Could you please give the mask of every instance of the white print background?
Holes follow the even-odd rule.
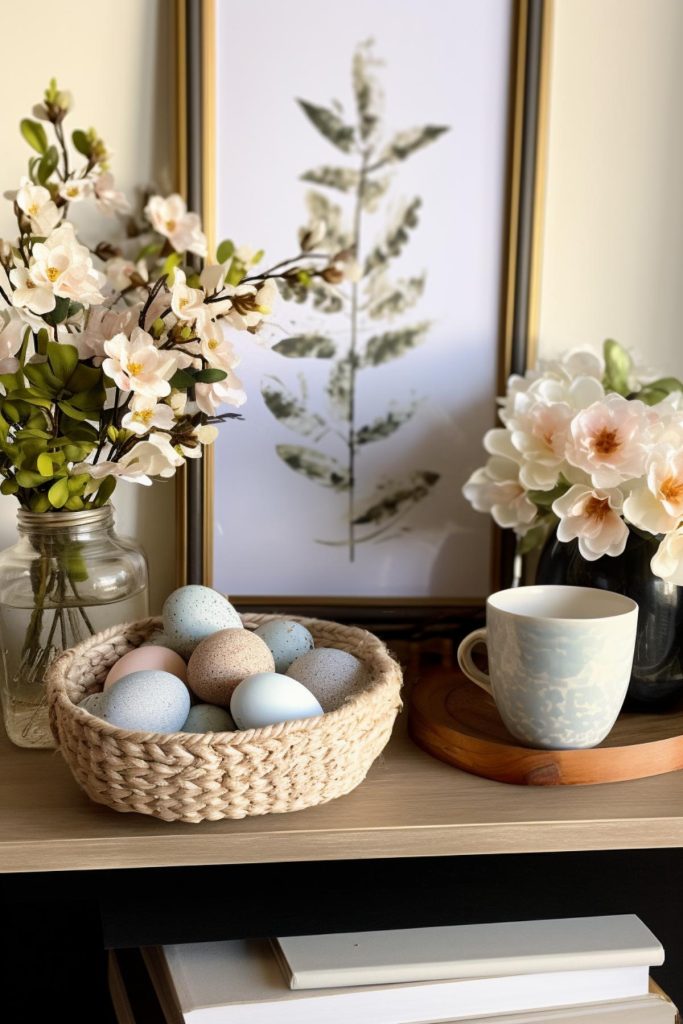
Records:
[[[307,444],[345,459],[329,437],[316,444],[291,432],[270,415],[259,392],[262,376],[274,373],[298,393],[297,372],[305,373],[312,405],[324,411],[324,389],[331,361],[287,359],[263,348],[247,334],[239,338],[240,374],[248,395],[244,422],[226,422],[216,445],[214,586],[233,595],[320,595],[376,597],[475,597],[488,592],[489,518],[471,511],[461,495],[462,482],[483,459],[481,436],[492,425],[498,339],[504,214],[505,160],[511,5],[503,0],[347,0],[343,2],[262,0],[257,4],[217,0],[217,241],[227,236],[239,244],[266,245],[265,267],[297,252],[297,228],[306,221],[304,171],[324,164],[355,166],[355,157],[342,153],[318,133],[295,103],[296,96],[324,106],[338,98],[352,118],[351,57],[358,42],[373,37],[386,101],[384,121],[386,134],[428,123],[452,126],[449,132],[396,166],[388,196],[391,203],[421,195],[420,224],[389,271],[392,278],[428,271],[425,292],[417,306],[389,324],[375,321],[376,332],[429,319],[433,324],[422,346],[391,362],[358,373],[356,424],[362,426],[386,411],[392,400],[405,405],[413,394],[424,399],[415,417],[388,439],[363,447],[357,462],[357,509],[365,507],[380,477],[405,478],[415,469],[441,473],[437,487],[403,520],[413,528],[402,539],[359,545],[352,565],[346,547],[329,548],[315,541],[346,536],[346,496],[323,488],[287,467],[275,453],[275,444]],[[274,320],[284,329],[271,339],[318,328],[339,333],[342,320],[313,312],[307,305],[279,303]],[[364,216],[364,241],[371,244],[386,226],[386,212]],[[346,207],[343,194],[319,189]],[[346,344],[348,331],[333,335]]]

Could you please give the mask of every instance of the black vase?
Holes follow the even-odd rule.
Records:
[[[659,544],[657,537],[646,537],[630,532],[624,553],[616,557],[604,556],[593,562],[581,558],[576,539],[568,543],[559,542],[554,534],[549,537],[541,553],[536,574],[536,582],[540,584],[560,584],[592,587],[610,590],[629,596],[638,603],[639,611],[636,643],[632,676],[627,695],[627,707],[631,710],[666,710],[683,690],[682,642],[683,638],[683,588],[664,581],[652,573],[649,563]]]

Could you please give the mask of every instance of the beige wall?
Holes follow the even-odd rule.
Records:
[[[25,169],[30,151],[17,132],[20,119],[30,115],[32,105],[40,100],[48,79],[54,75],[61,87],[73,92],[75,103],[72,127],[97,127],[113,152],[112,171],[127,194],[152,182],[165,189],[171,184],[174,152],[173,5],[169,0],[70,0],[57,8],[47,0],[33,0],[28,18],[25,3],[6,4],[3,8],[3,98],[0,107],[0,137],[3,141],[0,165],[0,193],[13,187]],[[165,594],[173,587],[175,538],[174,486],[172,482],[148,488],[127,484],[120,485],[114,497],[120,531],[139,538],[149,555],[153,608],[158,609]],[[16,502],[4,497],[0,501],[0,548],[13,541]],[[1,199],[0,236],[7,236],[12,229],[11,204]]]
[[[681,126],[683,11],[682,0],[555,0],[551,78],[549,148],[539,335],[541,355],[567,347],[599,344],[610,335],[640,354],[642,362],[660,367],[668,374],[683,376],[683,130]]]

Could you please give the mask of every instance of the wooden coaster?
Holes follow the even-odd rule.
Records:
[[[438,669],[423,678],[412,692],[409,723],[411,736],[419,746],[434,756],[468,772],[502,782],[525,785],[576,785],[625,781],[667,773],[683,768],[683,702],[672,711],[659,714],[622,713],[608,737],[598,748],[555,751],[523,747],[506,729],[491,697],[455,670]]]

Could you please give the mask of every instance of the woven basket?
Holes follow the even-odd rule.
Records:
[[[169,821],[197,822],[292,811],[320,804],[350,792],[360,783],[388,741],[400,704],[401,670],[379,639],[364,630],[315,619],[298,618],[311,632],[317,646],[334,647],[354,653],[370,671],[369,686],[348,699],[342,707],[322,716],[233,733],[152,733],[124,730],[97,718],[77,706],[86,694],[101,690],[107,671],[120,657],[149,638],[161,625],[159,618],[111,627],[64,653],[54,662],[46,678],[51,729],[78,783],[93,800],[123,812],[135,811]],[[244,627],[253,629],[277,616],[244,615]]]

